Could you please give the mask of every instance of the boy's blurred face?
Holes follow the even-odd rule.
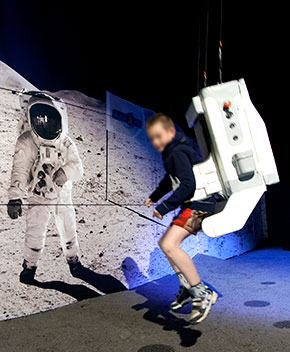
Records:
[[[174,127],[165,128],[161,122],[156,122],[156,123],[147,129],[147,132],[148,136],[152,142],[153,146],[160,152],[162,152],[167,144],[172,141],[173,138],[175,137],[176,131]]]

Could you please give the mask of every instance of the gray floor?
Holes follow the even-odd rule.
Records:
[[[253,251],[225,261],[201,255],[196,256],[194,260],[203,280],[217,290],[221,297],[213,307],[211,314],[203,323],[193,326],[187,323],[190,306],[184,308],[177,314],[169,311],[168,306],[178,290],[178,282],[175,276],[169,276],[145,285],[133,290],[110,294],[86,300],[51,311],[20,318],[0,322],[0,351],[56,352],[60,351],[97,352],[113,351],[144,352],[204,351],[211,352],[257,352],[285,352],[290,351],[290,304],[289,300],[290,284],[289,276],[290,270],[290,252],[277,248],[265,248]]]

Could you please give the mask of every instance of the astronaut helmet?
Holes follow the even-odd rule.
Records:
[[[30,125],[35,134],[45,140],[53,140],[57,139],[60,135],[62,131],[62,118],[60,112],[53,106],[46,104],[42,102],[39,102],[32,105],[29,110]]]
[[[27,122],[23,121],[22,129],[20,129],[20,133],[28,129],[32,131],[36,139],[43,142],[47,141],[50,142],[55,142],[59,140],[67,134],[68,126],[66,106],[64,102],[60,99],[52,96],[47,93],[38,91],[31,91],[23,93],[24,98],[20,99],[21,106],[25,114]]]

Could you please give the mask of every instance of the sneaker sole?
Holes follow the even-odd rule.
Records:
[[[194,325],[195,324],[197,324],[203,321],[208,315],[210,311],[212,303],[213,304],[215,304],[218,298],[218,294],[214,291],[213,291],[209,304],[204,313],[200,318],[195,321],[194,320],[190,320],[190,323]]]
[[[171,305],[170,308],[172,310],[176,310],[181,308],[185,306],[189,303],[191,302],[191,297],[190,297],[184,301],[183,302],[172,307]]]
[[[185,306],[191,302],[191,297],[190,297],[187,299],[182,303],[178,304],[174,306],[170,306],[170,309],[173,310],[177,310],[184,307]],[[217,294],[217,297],[213,300],[212,304],[215,304],[217,300],[218,296]],[[204,286],[207,287],[209,286]]]

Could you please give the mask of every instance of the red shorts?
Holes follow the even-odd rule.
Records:
[[[208,212],[198,210],[194,210],[189,208],[184,209],[186,210],[181,211],[178,215],[173,218],[173,220],[170,225],[176,225],[181,227],[188,231],[194,235],[201,230],[201,224],[204,218],[213,214]]]

